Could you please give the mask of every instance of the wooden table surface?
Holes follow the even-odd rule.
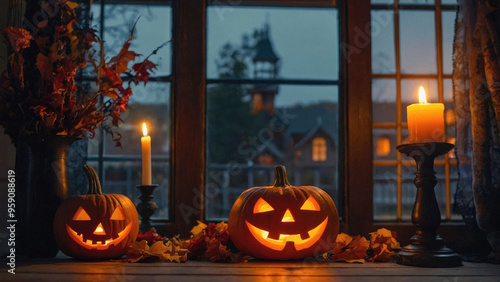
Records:
[[[500,265],[481,263],[464,263],[463,267],[449,268],[423,268],[404,266],[391,263],[370,263],[360,264],[309,262],[260,262],[253,261],[246,263],[228,264],[199,261],[189,261],[185,263],[168,263],[164,262],[146,263],[129,263],[112,261],[90,262],[80,261],[69,258],[25,260],[16,263],[15,275],[9,274],[3,260],[0,276],[0,281],[155,281],[163,281],[168,279],[172,281],[333,281],[449,281],[500,281]]]

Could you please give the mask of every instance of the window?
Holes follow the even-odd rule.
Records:
[[[163,130],[152,136],[156,159],[157,177],[170,185],[161,190],[166,195],[155,195],[155,203],[165,205],[167,216],[155,220],[161,233],[188,235],[196,220],[213,221],[226,219],[233,202],[243,189],[272,183],[272,167],[278,163],[287,165],[292,184],[311,184],[327,190],[333,197],[342,216],[341,231],[353,234],[367,234],[376,228],[378,220],[407,220],[407,213],[402,211],[413,204],[402,200],[412,198],[413,185],[407,184],[413,171],[403,174],[403,169],[414,164],[395,153],[394,146],[402,143],[407,134],[405,119],[405,103],[412,103],[410,90],[423,82],[432,101],[451,102],[451,40],[453,32],[454,4],[449,1],[405,1],[373,0],[343,1],[319,0],[304,1],[259,0],[227,1],[202,0],[165,2],[157,0],[141,1],[108,1],[105,5],[118,5],[122,9],[138,4],[145,13],[155,14],[148,28],[160,42],[173,38],[169,53],[161,56],[164,69],[156,75],[146,93],[155,95],[155,105],[163,108],[154,114],[150,109],[152,130]],[[89,160],[100,165],[107,192],[113,170],[130,169],[130,174],[121,172],[115,179],[125,182],[124,175],[129,176],[132,191],[140,181],[140,152],[132,152],[127,155],[114,153],[112,146],[99,142],[89,149]],[[442,205],[449,208],[454,178],[454,159],[449,155],[437,161],[439,173],[445,177],[439,190]],[[247,48],[267,34],[275,57],[258,56]],[[401,239],[410,238],[413,228],[383,225],[398,231]],[[305,128],[292,134],[278,131],[288,118],[290,127]],[[140,125],[135,120],[127,126],[140,141]],[[326,161],[313,161],[313,148],[326,153]],[[286,151],[276,143],[282,136],[287,141]],[[421,52],[422,61],[412,62],[409,57]],[[309,168],[302,171],[295,168],[294,163],[306,164]],[[314,146],[316,138],[323,138],[325,146]],[[453,137],[453,126],[447,126],[447,136]],[[414,28],[416,19],[425,19],[425,23]],[[123,186],[115,191],[128,193]],[[370,18],[372,40],[361,40],[370,36]],[[310,118],[290,118],[300,114]],[[317,153],[318,159],[325,159],[323,153]],[[137,108],[147,104],[136,101]],[[410,28],[416,32],[401,34]],[[115,17],[128,14],[120,11]],[[100,18],[104,28],[107,20]],[[151,49],[157,45],[146,42]],[[282,19],[293,19],[288,24]],[[413,48],[418,43],[423,49]],[[143,117],[143,111],[134,115]],[[451,120],[452,114],[447,114],[447,120]],[[320,106],[323,114],[317,115]],[[381,150],[377,153],[379,139]]]
[[[426,89],[428,101],[444,103],[446,111],[446,142],[454,142],[454,121],[452,92],[451,85],[453,28],[456,10],[455,1],[416,1],[412,0],[380,1],[372,0],[371,20],[372,32],[372,65],[373,141],[376,145],[373,157],[373,172],[374,176],[373,193],[373,219],[378,220],[410,221],[415,198],[416,190],[413,184],[415,165],[412,159],[397,153],[395,147],[399,144],[408,143],[408,132],[406,120],[406,106],[418,102],[418,89],[420,85]],[[435,164],[436,175],[438,182],[435,190],[443,219],[447,220],[461,218],[452,214],[453,196],[457,179],[456,159],[453,152],[438,159]]]
[[[206,153],[206,193],[211,195],[205,199],[206,219],[227,220],[232,205],[241,192],[251,187],[272,185],[274,178],[274,165],[286,165],[290,182],[294,185],[314,185],[322,188],[330,194],[336,203],[341,201],[342,190],[338,188],[339,166],[337,155],[333,151],[339,151],[339,75],[340,67],[338,10],[331,5],[322,8],[302,7],[279,7],[212,4],[207,7],[207,41],[206,128],[207,132]],[[332,152],[328,159],[326,138],[316,136],[328,136]]]
[[[154,192],[154,197],[158,207],[154,215],[156,219],[169,220],[170,142],[170,111],[171,99],[170,95],[171,81],[171,45],[165,45],[150,59],[159,66],[145,87],[142,83],[132,87],[134,94],[130,97],[129,106],[118,131],[121,135],[122,148],[116,147],[110,136],[106,136],[102,127],[88,143],[88,163],[94,166],[98,172],[105,193],[119,193],[128,196],[133,202],[137,204],[140,193],[136,186],[141,184],[141,150],[142,122],[147,123],[149,134],[152,138],[152,165],[153,183],[160,185]],[[91,6],[93,17],[93,25],[98,29],[102,39],[105,43],[106,56],[110,58],[118,53],[123,45],[136,21],[135,29],[131,49],[144,57],[152,53],[157,47],[171,39],[172,35],[172,25],[171,8],[167,1],[157,1],[147,4],[141,4],[131,1],[97,1]],[[151,27],[162,26],[161,32]]]
[[[326,161],[327,159],[327,148],[326,139],[321,137],[317,137],[313,139],[312,144],[312,160],[317,162],[318,161]]]
[[[375,148],[376,155],[377,157],[381,157],[388,156],[391,152],[391,146],[390,137],[386,136],[381,136],[376,139],[376,150]]]

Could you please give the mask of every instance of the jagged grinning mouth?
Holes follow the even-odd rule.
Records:
[[[310,238],[304,239],[301,238],[300,234],[280,234],[279,239],[268,238],[269,232],[258,228],[246,221],[247,226],[252,234],[261,244],[274,250],[281,251],[285,248],[287,242],[294,242],[294,246],[297,251],[308,248],[318,241],[321,236],[326,228],[328,221],[328,215],[324,221],[314,228],[308,231],[309,237]]]
[[[118,233],[118,237],[115,239],[110,239],[103,241],[105,243],[97,241],[94,245],[93,241],[88,239],[84,241],[83,239],[83,235],[77,235],[79,234],[66,224],[66,228],[68,233],[73,240],[79,244],[87,249],[91,249],[104,250],[108,249],[112,245],[117,245],[125,239],[129,234],[132,227],[132,222],[130,222],[122,231]]]

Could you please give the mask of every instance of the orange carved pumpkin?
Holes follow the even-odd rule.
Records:
[[[231,210],[228,222],[229,233],[232,241],[240,251],[258,258],[283,260],[296,259],[319,255],[331,248],[338,234],[339,228],[339,217],[334,202],[326,192],[314,186],[291,186],[287,179],[285,166],[275,166],[275,182],[273,186],[251,188],[243,192],[236,201]]]
[[[70,197],[63,202],[58,209],[55,216],[54,226],[54,230],[56,241],[61,251],[70,256],[83,259],[94,259],[113,258],[121,256],[127,252],[130,245],[136,239],[139,228],[139,218],[135,207],[128,197],[118,194],[102,194],[99,180],[95,171],[91,166],[85,165],[84,170],[89,180],[89,189],[87,195]]]

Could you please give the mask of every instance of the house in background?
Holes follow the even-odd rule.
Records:
[[[265,114],[267,119],[271,120],[275,115],[275,111],[284,111],[294,117],[283,131],[273,131],[273,141],[265,142],[256,148],[257,154],[252,163],[259,166],[272,166],[278,164],[286,164],[291,183],[295,185],[313,185],[321,187],[326,190],[334,191],[337,177],[336,172],[338,136],[338,107],[336,103],[326,102],[321,102],[305,105],[295,105],[290,107],[282,108],[275,106],[275,98],[279,93],[279,86],[275,84],[267,84],[259,82],[246,89],[251,97],[251,110],[253,114]],[[253,61],[254,75],[253,79],[275,79],[279,78],[280,59],[275,52],[269,33],[269,24],[266,23],[260,33],[260,37],[255,47]]]

